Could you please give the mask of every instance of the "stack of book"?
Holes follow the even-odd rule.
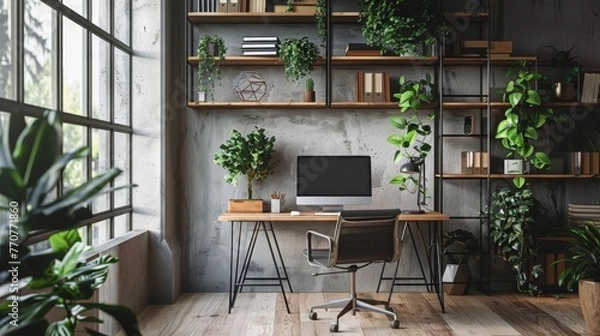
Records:
[[[374,73],[370,72],[357,72],[355,78],[355,102],[390,102],[390,86],[389,74],[386,72],[378,72]]]
[[[581,99],[581,102],[588,103],[596,103],[600,102],[600,73],[585,73],[584,75]]]
[[[488,174],[488,152],[464,151],[461,154],[461,174],[471,175],[476,174]]]
[[[278,56],[278,49],[280,41],[277,36],[244,36],[241,47],[243,56]]]
[[[568,204],[568,219],[569,225],[578,225],[584,222],[592,222],[596,225],[600,225],[600,205],[596,204]]]
[[[512,41],[490,41],[488,44],[488,40],[464,40],[460,42],[461,50],[461,56],[466,56],[485,57],[489,53],[491,59],[496,59],[507,58],[511,56],[513,49],[513,45]]]
[[[345,56],[381,56],[380,48],[368,46],[366,43],[348,43],[345,52]]]
[[[197,0],[197,11],[200,12],[215,12],[219,11],[219,5],[220,5],[217,1],[219,0]]]

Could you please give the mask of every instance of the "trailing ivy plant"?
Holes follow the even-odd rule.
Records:
[[[378,47],[382,49],[382,54],[387,48],[399,55],[407,53],[415,53],[419,48],[436,42],[441,34],[446,34],[448,30],[436,12],[433,2],[429,0],[360,0],[361,10],[359,17],[362,34],[366,39],[369,45]]]
[[[417,81],[413,80],[406,80],[405,76],[401,76],[399,80],[400,88],[399,92],[393,95],[399,100],[400,114],[392,117],[390,123],[400,132],[390,135],[387,139],[388,142],[397,147],[393,157],[394,164],[398,164],[404,159],[418,158],[424,160],[432,149],[428,139],[432,132],[431,126],[424,123],[419,114],[421,103],[433,103],[435,88],[431,76],[428,72],[425,78]],[[408,190],[411,185],[418,187],[418,179],[412,175],[400,174],[393,177],[390,183],[398,186],[401,191]],[[435,120],[435,114],[431,113],[426,116],[430,120]]]
[[[326,23],[327,17],[327,0],[317,0],[316,8],[315,13],[315,21],[317,30],[317,34],[320,39],[322,47],[325,47],[327,42],[327,27]]]
[[[244,136],[238,130],[232,130],[232,137],[219,147],[221,151],[214,155],[214,163],[229,171],[224,177],[226,182],[235,186],[237,185],[237,177],[240,175],[246,175],[247,181],[247,188],[248,198],[252,200],[253,194],[253,180],[263,180],[273,173],[277,163],[273,161],[274,145],[276,138],[273,136],[269,137],[265,135],[265,129],[256,127],[255,130]]]
[[[199,92],[204,92],[210,96],[212,101],[214,99],[214,92],[215,80],[220,80],[220,68],[215,58],[222,60],[224,60],[227,49],[223,38],[217,35],[212,36],[206,35],[199,40],[197,48],[198,64],[198,69],[197,73],[198,81],[198,88]]]
[[[535,239],[533,226],[536,214],[541,210],[539,204],[534,198],[530,189],[526,187],[521,189],[514,190],[509,188],[504,188],[492,193],[490,207],[485,211],[485,215],[489,217],[489,235],[498,255],[511,265],[516,274],[517,289],[522,292],[526,292],[533,296],[537,296],[542,293],[537,282],[538,277],[544,272],[541,264],[535,264],[535,258],[539,250]],[[531,277],[529,276],[528,265],[534,265],[531,270]]]
[[[502,146],[509,150],[506,156],[521,159],[525,162],[529,162],[538,169],[550,169],[550,159],[547,154],[536,149],[534,142],[538,139],[538,130],[544,126],[550,120],[560,122],[564,120],[564,115],[555,115],[551,108],[542,106],[542,100],[535,88],[535,82],[543,77],[540,73],[528,71],[526,61],[519,61],[518,63],[510,67],[506,75],[507,77],[516,74],[516,78],[512,79],[508,82],[503,95],[503,100],[511,105],[504,113],[504,118],[499,123],[495,137],[501,140]],[[519,188],[525,184],[525,177],[519,176],[513,179],[513,183]]]
[[[318,47],[306,37],[298,38],[286,38],[279,48],[279,55],[280,59],[284,64],[286,78],[290,81],[296,83],[312,71],[314,62],[317,60],[320,54]]]

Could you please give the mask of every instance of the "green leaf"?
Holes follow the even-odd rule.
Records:
[[[536,105],[537,106],[541,105],[541,98],[539,94],[534,90],[528,90],[527,93],[527,97],[526,102],[532,105]]]
[[[82,241],[80,236],[78,230],[66,230],[68,231],[63,231],[50,236],[49,241],[53,251],[58,252],[66,252],[76,243]]]
[[[523,94],[520,92],[513,92],[515,93],[511,93],[508,98],[509,98],[509,102],[513,108],[514,107],[517,106],[520,102],[522,98]]]
[[[524,136],[531,139],[538,139],[538,134],[535,128],[530,126],[528,127],[527,127],[525,131]]]
[[[110,315],[117,320],[125,332],[129,336],[134,336],[141,335],[138,324],[137,318],[135,314],[128,308],[124,306],[118,305],[113,305],[97,303],[81,303],[79,304],[89,309],[98,309]]]
[[[522,188],[526,181],[524,177],[518,176],[520,177],[517,177],[513,178],[513,183],[518,189]]]
[[[408,124],[408,120],[402,116],[394,116],[390,119],[390,123],[395,127],[399,129],[404,129],[406,128]]]

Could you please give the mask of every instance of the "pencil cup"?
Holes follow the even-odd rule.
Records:
[[[279,199],[271,199],[271,212],[274,213],[280,213],[281,207],[281,200]]]

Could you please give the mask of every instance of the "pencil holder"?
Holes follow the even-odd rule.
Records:
[[[279,199],[271,199],[271,212],[274,213],[280,213],[281,209],[281,200]]]

